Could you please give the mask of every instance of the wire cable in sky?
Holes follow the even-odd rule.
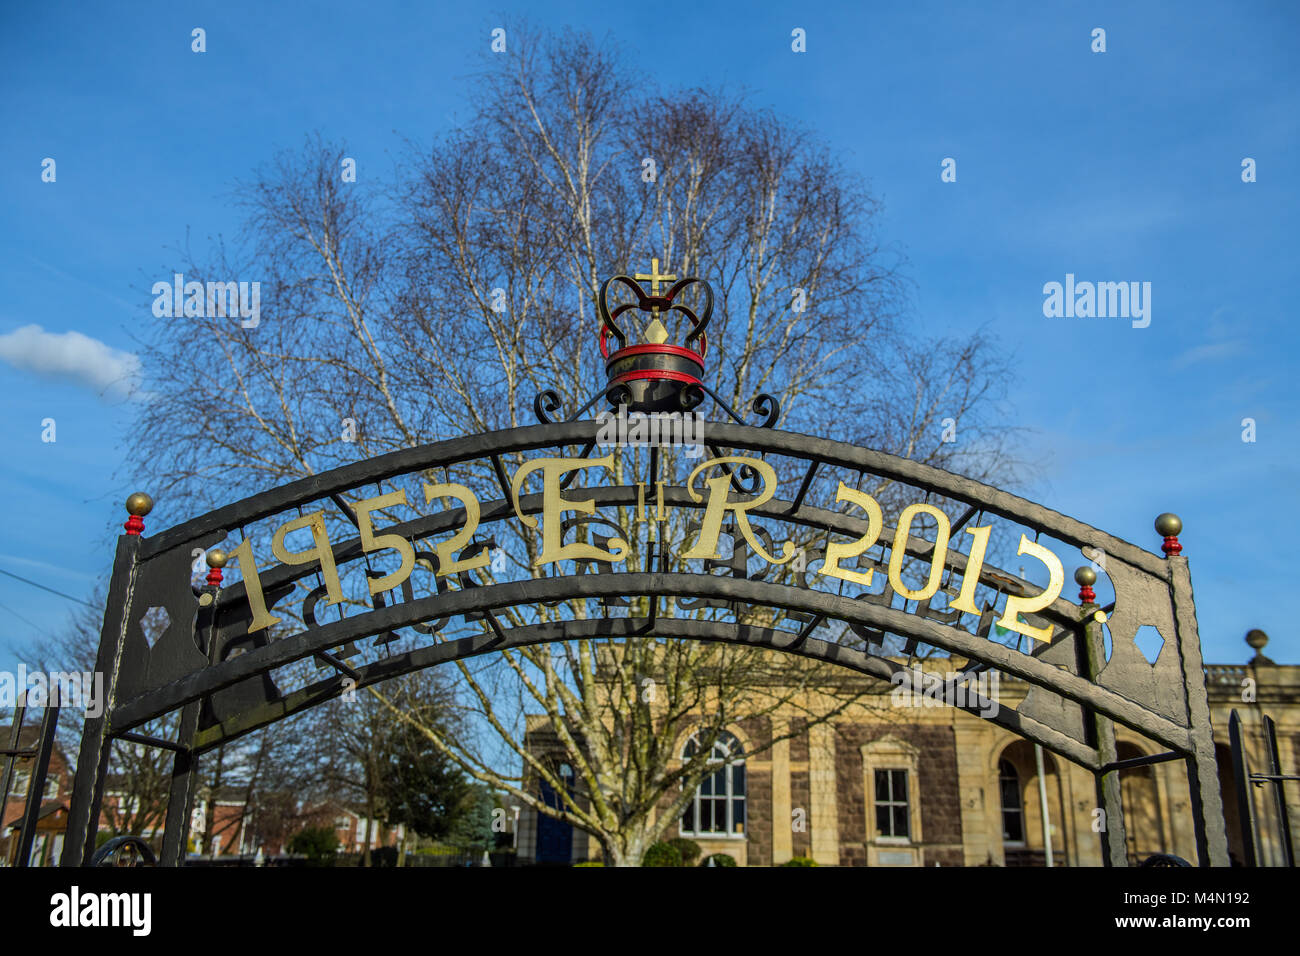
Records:
[[[96,610],[100,609],[95,605],[82,599],[67,594],[0,568],[0,573],[69,600],[79,603]]]
[[[6,611],[38,632],[42,630],[39,626],[4,603],[0,603],[0,610]]]

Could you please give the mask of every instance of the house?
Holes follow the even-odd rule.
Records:
[[[71,776],[65,756],[56,743],[50,758],[29,864],[33,866],[55,866],[62,852],[71,789]],[[0,816],[0,865],[14,866],[19,849],[18,829],[25,811],[34,758],[28,757],[16,760],[10,791]],[[34,749],[38,744],[39,726],[33,725],[21,729],[17,747],[23,750]],[[0,769],[4,759],[0,758]]]

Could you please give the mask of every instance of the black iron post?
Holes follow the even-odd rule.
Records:
[[[18,855],[14,865],[19,868],[28,866],[38,824],[43,793],[57,727],[57,721],[60,708],[56,703],[49,702],[44,710],[32,771],[30,776],[26,804],[19,835]]]
[[[136,533],[119,536],[95,671],[104,675],[105,691],[104,705],[98,717],[87,717],[84,724],[61,866],[88,866],[93,853],[104,784],[112,743],[108,730],[116,703],[117,685],[123,648],[130,617],[141,538]]]
[[[1249,788],[1249,767],[1243,747],[1240,716],[1235,708],[1230,713],[1229,726],[1229,734],[1238,804],[1238,813],[1241,830],[1244,857],[1243,864],[1248,867],[1254,867],[1258,864],[1253,832],[1251,795]]]
[[[1286,866],[1294,867],[1295,863],[1289,816],[1285,793],[1286,778],[1283,774],[1276,736],[1275,721],[1269,716],[1265,715],[1263,719],[1265,734],[1265,740],[1270,765],[1271,783],[1273,787],[1279,822],[1283,854]]]

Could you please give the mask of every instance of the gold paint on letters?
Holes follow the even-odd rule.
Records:
[[[946,514],[935,506],[916,502],[904,508],[899,518],[891,551],[889,565],[889,581],[895,592],[910,600],[927,600],[937,593],[943,572],[950,533],[950,523]],[[935,518],[938,525],[936,537],[930,556],[930,572],[925,586],[919,590],[912,590],[906,587],[901,578],[902,564],[905,557],[906,542],[910,534],[911,525],[918,514],[927,514]]]
[[[280,526],[273,534],[271,548],[273,555],[284,564],[301,565],[319,561],[327,593],[326,604],[336,604],[343,600],[341,586],[325,525],[323,511],[316,511],[291,520]],[[301,528],[310,528],[314,543],[311,549],[301,552],[290,552],[286,550],[284,540],[288,533]]]
[[[398,490],[390,493],[362,500],[352,505],[357,518],[359,534],[363,552],[368,554],[380,550],[391,549],[397,551],[402,558],[398,570],[380,578],[368,580],[369,591],[372,596],[399,586],[408,579],[414,567],[415,558],[412,544],[401,535],[393,534],[375,535],[371,517],[371,511],[408,504],[405,490]]]
[[[992,529],[992,525],[988,526],[964,529],[974,537],[967,561],[959,595],[949,603],[949,608],[976,615],[982,613],[974,602],[974,598]]]
[[[522,514],[519,501],[521,487],[531,472],[541,470],[543,481],[542,551],[534,563],[535,567],[566,560],[582,559],[615,562],[625,561],[630,551],[627,542],[621,538],[612,538],[609,543],[617,550],[607,551],[583,542],[561,544],[563,511],[573,511],[591,515],[597,513],[594,499],[576,500],[565,498],[561,495],[560,480],[569,472],[590,467],[613,468],[613,454],[597,458],[543,458],[529,461],[517,470],[511,482],[512,503],[516,514],[526,527],[533,528],[539,524],[535,516]]]
[[[487,566],[492,558],[486,547],[477,555],[460,561],[455,560],[454,555],[471,543],[478,526],[481,512],[479,500],[471,489],[461,483],[447,483],[431,484],[427,482],[423,485],[426,505],[437,497],[450,497],[459,500],[465,506],[466,520],[462,528],[448,541],[438,543],[434,548],[438,558],[438,577]]]
[[[793,559],[796,551],[793,541],[788,540],[784,542],[782,559],[774,558],[764,550],[750,528],[746,512],[767,502],[773,495],[777,487],[775,470],[764,460],[738,456],[710,458],[696,467],[687,480],[687,489],[693,501],[700,502],[704,497],[694,489],[694,478],[707,468],[726,463],[746,465],[756,470],[763,479],[763,487],[757,496],[748,501],[731,500],[729,492],[731,477],[725,474],[706,480],[709,489],[708,502],[697,542],[690,550],[682,554],[682,559],[720,559],[718,544],[723,519],[728,509],[734,513],[736,524],[749,545],[758,555],[771,564],[783,564]]]
[[[852,488],[840,481],[836,497],[837,502],[848,501],[861,507],[868,513],[868,530],[862,537],[851,543],[828,542],[823,567],[817,573],[870,587],[873,577],[873,569],[858,571],[841,567],[839,561],[856,558],[875,545],[883,527],[883,516],[881,506],[871,495]]]
[[[1000,627],[1017,632],[1033,639],[1048,642],[1051,638],[1053,626],[1038,627],[1018,620],[1019,613],[1034,613],[1045,609],[1059,596],[1064,584],[1064,569],[1061,561],[1051,550],[1028,539],[1023,532],[1017,554],[1034,556],[1049,568],[1049,584],[1041,594],[1031,597],[1008,595],[1004,612],[998,623]]]
[[[266,606],[263,590],[252,551],[251,539],[245,538],[230,555],[238,560],[242,579],[245,586],[245,591],[251,613],[251,618],[248,630],[250,634],[280,622],[281,618],[270,614]]]

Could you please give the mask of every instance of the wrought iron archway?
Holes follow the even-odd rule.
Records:
[[[1186,761],[1201,864],[1228,865],[1204,677],[1188,568],[1175,535],[1165,538],[1170,551],[1164,558],[1047,508],[981,483],[866,448],[767,428],[721,423],[707,426],[712,461],[749,454],[799,464],[787,483],[798,488],[789,499],[772,497],[748,511],[750,518],[858,540],[869,531],[870,520],[808,504],[807,493],[818,472],[865,475],[906,485],[966,508],[951,524],[954,534],[979,513],[1004,518],[1072,547],[1102,551],[1117,600],[1104,611],[1089,599],[1076,604],[1060,597],[1025,619],[1052,628],[1053,639],[1028,652],[988,639],[986,625],[967,630],[959,613],[900,609],[878,599],[820,589],[806,580],[787,583],[700,571],[665,570],[667,551],[655,552],[641,571],[586,570],[487,585],[460,574],[461,587],[378,606],[367,613],[309,626],[273,640],[248,630],[253,615],[245,581],[221,588],[219,569],[201,589],[190,585],[190,567],[196,549],[211,550],[235,529],[318,502],[347,510],[344,494],[382,481],[475,463],[497,475],[500,497],[479,504],[479,527],[512,520],[517,512],[500,458],[510,454],[595,447],[600,423],[583,421],[526,426],[399,451],[267,491],[153,535],[124,534],[119,541],[99,658],[109,689],[105,714],[85,724],[64,863],[81,863],[92,844],[108,746],[113,738],[142,740],[134,731],[154,717],[182,710],[179,740],[148,742],[177,751],[162,864],[174,865],[182,848],[197,759],[201,753],[343,692],[417,669],[515,646],[596,636],[634,639],[640,634],[745,644],[835,663],[878,678],[897,680],[903,665],[873,650],[887,633],[965,658],[971,672],[990,667],[1027,681],[1033,689],[1017,709],[997,708],[996,723],[1093,772],[1109,824],[1103,836],[1108,864],[1125,863],[1122,811],[1113,725],[1118,722],[1169,748],[1157,758]],[[476,618],[485,622],[482,633],[436,642],[352,668],[328,654],[334,648],[433,621]],[[651,597],[648,615],[550,621],[506,628],[492,612],[580,599],[612,600],[640,595]],[[781,609],[799,629],[667,615],[663,609],[673,597]],[[462,506],[387,526],[382,531],[414,542],[462,529],[468,516]],[[277,668],[315,654],[339,664],[340,673],[282,694],[268,676]],[[320,566],[283,562],[258,573],[265,603],[272,611]],[[645,498],[644,482],[582,488],[598,508],[633,508]],[[1030,594],[1029,583],[986,563],[979,571],[980,586],[1005,594]],[[706,502],[688,486],[663,485],[663,508],[704,510]],[[1157,628],[1169,651],[1150,664],[1132,643],[1139,627]],[[360,535],[330,547],[333,562],[342,568],[367,556]],[[164,608],[170,625],[150,648],[140,621],[150,608]],[[826,639],[823,628],[833,621],[849,624],[862,647]],[[941,564],[950,575],[964,574],[972,558],[949,548]],[[517,514],[533,516],[544,509],[544,494],[521,494]],[[932,541],[906,534],[906,553],[924,559],[935,549]],[[1104,657],[1102,619],[1111,632],[1113,652]],[[985,703],[972,695],[966,709],[979,712]],[[735,468],[731,484],[745,484]]]
[[[661,274],[655,259],[649,293],[627,275],[607,279],[597,300],[608,382],[565,423],[549,420],[562,404],[554,391],[540,394],[533,407],[541,423],[399,450],[262,492],[146,538],[142,533],[152,500],[134,494],[115,559],[98,658],[107,688],[104,713],[85,722],[63,864],[89,863],[111,743],[120,738],[176,751],[160,864],[175,866],[183,854],[198,761],[204,752],[352,689],[422,668],[512,647],[593,637],[633,640],[649,636],[744,644],[824,661],[907,686],[915,679],[885,652],[888,637],[909,654],[924,645],[967,660],[960,682],[988,668],[1024,679],[1032,688],[1017,708],[991,707],[977,694],[953,695],[963,706],[1091,771],[1108,824],[1101,834],[1106,865],[1127,864],[1119,782],[1114,725],[1119,722],[1169,749],[1141,761],[1182,760],[1187,768],[1199,863],[1229,864],[1201,653],[1189,575],[1173,514],[1156,519],[1165,557],[997,488],[869,448],[773,429],[780,408],[764,394],[750,404],[764,426],[750,426],[703,381],[713,296],[706,282]],[[1044,590],[985,561],[993,525],[975,526],[984,514],[1024,529],[1018,550],[1049,568]],[[479,532],[518,519],[543,546],[516,581],[483,570],[496,539]],[[1063,564],[1042,538],[1101,558],[1116,601],[1098,608],[1091,568],[1079,568],[1080,604],[1062,598]],[[685,414],[708,433],[692,436],[700,458],[682,483],[681,456],[661,452],[682,439],[644,440],[646,418],[678,428]],[[363,569],[363,613],[319,623],[316,608],[345,601],[339,569]],[[402,628],[422,635],[421,644],[354,667],[340,651],[370,637],[385,648]],[[334,669],[335,675],[289,690],[277,687],[272,672],[310,656]],[[868,476],[874,484],[924,493],[887,528],[880,502],[860,488]],[[460,504],[376,529],[373,515],[405,507],[422,486],[424,506],[450,498]],[[608,418],[574,421],[602,399],[638,420],[627,435],[609,440]],[[285,513],[296,514],[273,531],[270,549],[280,563],[259,569],[250,529]],[[176,740],[149,739],[138,730],[151,719],[180,712]],[[224,541],[238,529],[240,582],[223,587]],[[1000,625],[1037,643],[1024,651],[989,638],[999,603]],[[1165,647],[1152,664],[1134,642],[1143,626],[1158,631]],[[636,344],[616,321],[635,307],[650,316]],[[690,518],[675,554],[667,543],[668,512]],[[307,591],[296,630],[277,615],[298,591]],[[694,411],[709,395],[732,422],[706,423]],[[204,587],[191,584],[191,563],[198,554],[212,567]],[[913,589],[903,578],[908,562],[927,566],[926,582]],[[688,320],[682,345],[669,344],[666,318]],[[396,571],[375,570],[370,559],[387,550],[399,559]],[[417,597],[411,580],[422,559],[431,592]],[[311,533],[312,549],[289,551],[289,533]],[[935,539],[911,534],[921,515],[935,524]],[[597,613],[564,617],[564,607],[594,601]],[[577,488],[576,476],[593,471],[614,479]],[[168,622],[159,635],[141,623],[157,610]],[[610,306],[615,286],[632,291],[637,301]],[[464,637],[441,634],[451,620],[468,626]],[[331,543],[329,524],[358,532]],[[542,493],[525,493],[533,474],[542,479]],[[695,308],[679,298],[687,289],[700,293]],[[723,533],[733,540],[729,558],[718,549]],[[793,548],[795,534],[821,547]],[[771,611],[759,624],[745,609]],[[967,553],[949,544],[970,535]],[[515,611],[513,627],[497,618]]]

